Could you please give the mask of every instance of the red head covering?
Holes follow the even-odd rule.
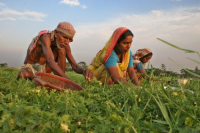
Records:
[[[71,23],[67,22],[60,22],[55,30],[59,31],[65,34],[70,37],[74,37],[76,31],[75,30]]]
[[[143,48],[145,49],[140,49],[136,51],[136,53],[132,56],[133,58],[133,60],[138,60],[143,57],[150,53],[152,53],[152,51],[148,48]]]

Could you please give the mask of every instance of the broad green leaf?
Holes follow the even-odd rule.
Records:
[[[152,120],[155,122],[166,125],[167,124],[169,124],[165,121],[159,120]]]
[[[179,109],[175,114],[176,119],[175,124],[175,126],[176,128],[180,120],[179,117],[181,113],[181,107],[179,107]]]
[[[158,105],[164,117],[170,128],[170,131],[168,132],[172,132],[172,128],[173,126],[169,118],[166,108],[162,102],[160,100],[158,96],[157,95],[158,101],[155,97],[154,95],[153,97],[154,99]]]

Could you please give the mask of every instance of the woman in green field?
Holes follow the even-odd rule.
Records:
[[[88,68],[89,69],[93,72],[93,76],[103,84],[117,84],[120,82],[129,85],[128,81],[126,79],[126,73],[134,84],[138,86],[139,86],[138,80],[135,73],[133,66],[132,53],[130,49],[133,37],[133,36],[132,32],[128,29],[124,27],[119,27],[121,28],[116,29],[102,50],[99,51]]]
[[[150,78],[146,73],[145,69],[144,68],[146,63],[151,59],[153,55],[152,51],[148,48],[144,48],[142,49],[138,49],[134,55],[132,56],[133,60],[133,66],[138,79],[139,80],[142,82],[143,82],[143,78],[146,78],[147,80],[162,81],[158,79],[153,78],[155,79]],[[169,82],[170,81],[161,80],[165,82]]]
[[[132,56],[133,60],[133,65],[136,75],[137,73],[137,77],[138,79],[142,78],[146,78],[145,77],[149,80],[149,78],[146,74],[146,72],[144,68],[146,63],[151,59],[153,54],[151,50],[149,48],[145,48],[143,49],[138,49],[134,55]]]

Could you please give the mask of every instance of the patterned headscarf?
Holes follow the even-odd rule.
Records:
[[[74,37],[74,36],[76,32],[74,28],[71,23],[67,22],[60,22],[55,30],[59,31],[70,37]]]
[[[137,64],[140,63],[140,58],[144,57],[145,56],[150,53],[152,53],[152,51],[148,48],[143,48],[145,49],[140,49],[136,51],[136,53],[132,56],[133,58],[133,64]],[[145,63],[142,65],[145,66]]]

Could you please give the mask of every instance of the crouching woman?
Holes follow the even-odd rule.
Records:
[[[126,79],[126,75],[128,75],[134,85],[139,86],[138,80],[134,71],[133,65],[132,54],[131,50],[130,49],[133,37],[133,33],[128,29],[124,27],[119,27],[121,28],[116,29],[110,38],[107,42],[103,49],[98,52],[96,56],[92,61],[88,68],[89,69],[93,72],[93,76],[103,84],[117,84],[120,82],[124,83],[122,84],[130,85]]]
[[[146,78],[147,80],[151,80],[150,79],[149,75],[148,77],[144,68],[146,63],[151,59],[153,55],[152,51],[148,48],[143,48],[145,49],[138,49],[134,55],[132,56],[133,58],[133,64],[136,75],[137,73],[137,78],[142,82],[143,82],[143,78]],[[156,80],[158,79],[154,79],[152,80]]]

